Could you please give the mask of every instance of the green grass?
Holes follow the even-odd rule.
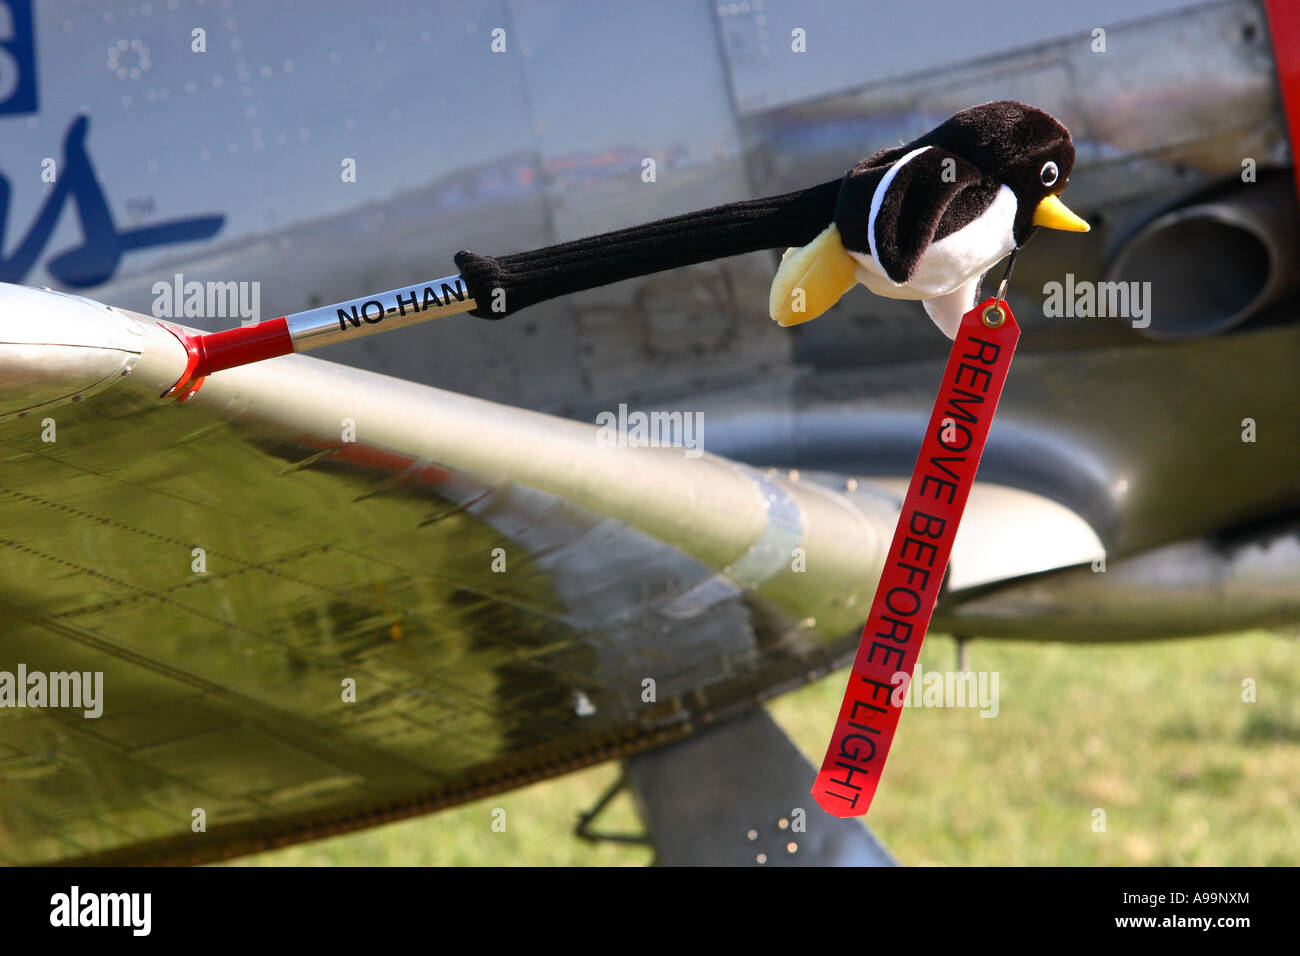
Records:
[[[1272,633],[1254,632],[1245,635],[1133,645],[1079,646],[988,641],[971,644],[972,669],[999,672],[1000,714],[982,719],[976,709],[907,709],[868,822],[903,864],[1078,865],[1300,865],[1300,644]],[[610,844],[590,845],[571,836],[574,821],[618,775],[610,763],[432,816],[246,858],[252,865],[464,865],[643,865],[652,858],[648,848]],[[847,678],[843,672],[774,701],[770,711],[814,764],[819,764]],[[955,668],[954,641],[932,635],[922,651],[924,670]],[[629,832],[640,826],[625,794],[606,812],[601,828]],[[1257,702],[1242,702],[1242,681],[1255,680]],[[505,832],[492,830],[492,809],[505,809]],[[1105,832],[1093,831],[1095,809],[1105,810]]]

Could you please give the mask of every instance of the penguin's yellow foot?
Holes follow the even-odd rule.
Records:
[[[792,326],[818,317],[836,303],[855,282],[856,263],[845,251],[836,225],[831,224],[806,246],[787,250],[771,286],[769,306],[771,317],[782,326]]]

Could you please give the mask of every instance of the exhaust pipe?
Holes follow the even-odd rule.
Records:
[[[1107,272],[1107,281],[1150,282],[1152,308],[1150,325],[1137,331],[1153,339],[1168,340],[1216,334],[1237,327],[1300,285],[1300,222],[1295,189],[1289,173],[1276,173],[1236,188],[1217,198],[1174,210],[1151,221],[1123,244]]]

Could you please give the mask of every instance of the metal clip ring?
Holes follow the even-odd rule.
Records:
[[[1005,322],[1006,312],[1001,306],[1004,301],[1005,292],[1013,269],[1015,260],[1019,250],[1018,246],[1012,250],[1006,269],[999,285],[993,302],[982,311],[981,317],[985,326],[991,328],[998,328]]]

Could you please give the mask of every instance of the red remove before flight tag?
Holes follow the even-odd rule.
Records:
[[[1004,300],[993,310],[994,298],[988,298],[963,316],[948,362],[856,656],[839,716],[822,766],[811,793],[823,809],[839,818],[865,814],[876,791],[947,566],[951,549],[1021,331]],[[1004,320],[992,326],[1001,311]]]

